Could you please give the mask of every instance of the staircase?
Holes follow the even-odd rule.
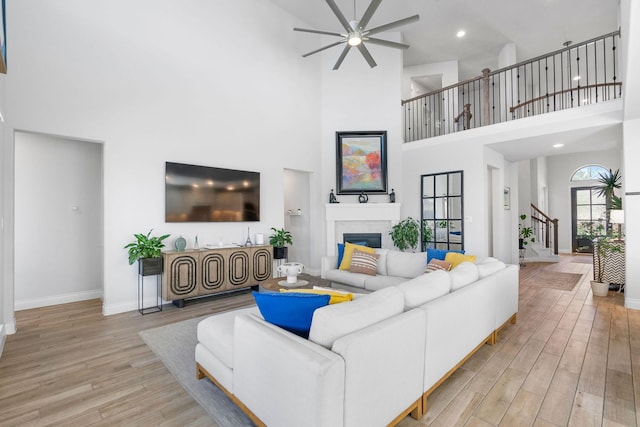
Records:
[[[530,218],[535,238],[535,242],[530,242],[527,247],[525,254],[525,262],[559,262],[560,258],[558,252],[558,219],[553,219],[533,204],[531,204],[531,211]]]
[[[545,247],[544,244],[535,242],[529,244],[525,253],[525,262],[559,262],[560,258],[558,254],[553,254],[553,251],[549,248]]]

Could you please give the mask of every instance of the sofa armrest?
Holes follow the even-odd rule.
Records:
[[[325,274],[326,272],[337,268],[337,263],[338,257],[336,256],[324,256],[322,257],[321,266],[321,277],[326,279]]]
[[[515,265],[507,265],[505,269],[500,270],[492,275],[496,285],[496,293],[495,297],[496,305],[496,319],[495,324],[496,330],[500,328],[518,311],[519,289],[519,266]]]
[[[361,426],[387,425],[403,412],[419,401],[423,392],[424,359],[426,320],[425,311],[414,309],[392,317],[337,339],[333,345],[332,350],[341,355],[345,361],[346,370],[345,377],[345,426]]]
[[[340,356],[325,348],[297,336],[267,322],[254,315],[241,315],[236,318],[234,330],[234,360],[233,385],[234,395],[265,424],[271,426],[343,426],[344,390],[344,361]]]

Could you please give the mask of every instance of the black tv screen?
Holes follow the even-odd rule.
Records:
[[[165,185],[165,222],[227,222],[260,221],[260,172],[254,172],[166,162]]]

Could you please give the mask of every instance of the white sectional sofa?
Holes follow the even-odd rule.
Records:
[[[359,273],[353,273],[347,270],[341,270],[337,268],[338,256],[323,256],[321,266],[321,277],[331,281],[333,287],[345,289],[357,292],[370,292],[390,286],[399,284],[423,274],[426,266],[426,253],[415,253],[384,249],[374,249],[378,257],[376,276]]]
[[[208,377],[222,388],[258,425],[279,426],[379,426],[397,423],[408,414],[419,419],[427,409],[427,396],[484,343],[493,344],[500,329],[510,321],[515,323],[518,301],[518,267],[490,259],[479,264],[463,263],[450,272],[440,271],[421,275],[356,298],[350,302],[325,306],[315,310],[308,341],[262,319],[256,306],[208,317],[199,324],[196,357],[198,378]]]

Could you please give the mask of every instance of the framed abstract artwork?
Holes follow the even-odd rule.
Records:
[[[354,131],[352,132],[336,132],[336,172],[337,194],[383,193],[387,193],[387,131]]]

